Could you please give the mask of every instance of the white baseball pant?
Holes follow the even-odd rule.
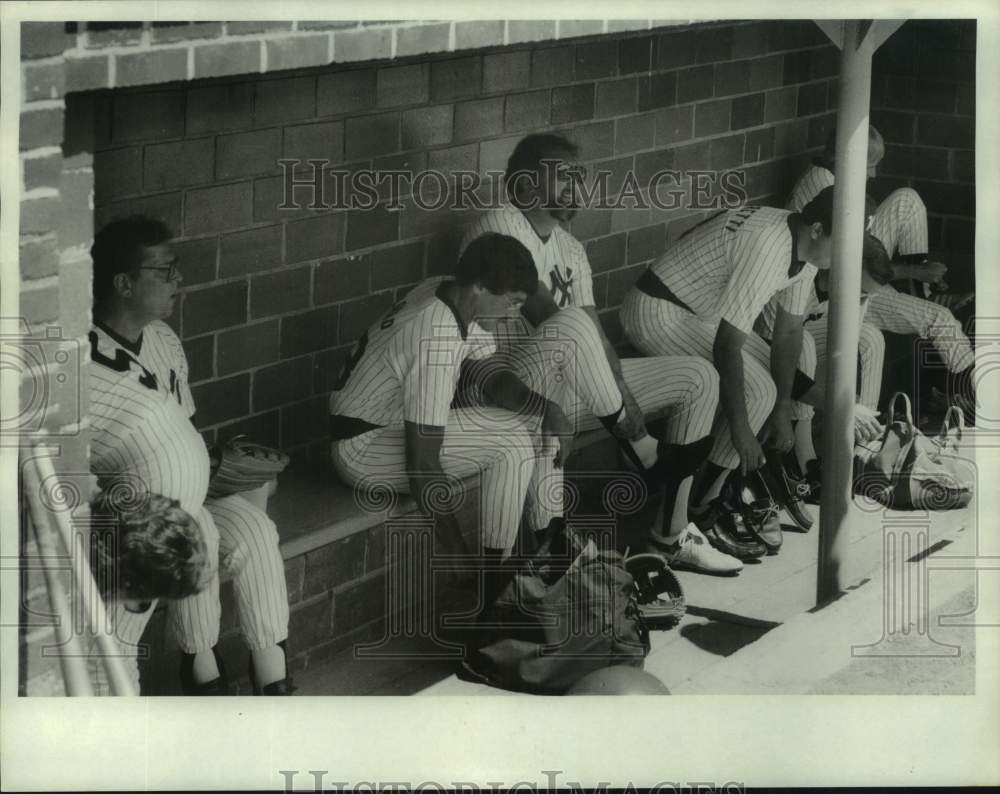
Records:
[[[871,409],[876,409],[880,395],[885,352],[885,341],[881,331],[869,322],[863,322],[859,334],[859,374],[858,391],[860,402]],[[813,338],[817,360],[817,373],[823,373],[826,366],[828,334],[827,316],[807,322],[805,328],[808,334]]]
[[[561,490],[561,474],[552,472],[555,448],[543,444],[535,428],[539,420],[497,408],[476,406],[451,410],[440,452],[440,462],[445,473],[463,480],[478,476],[480,491],[480,525],[484,547],[510,550],[515,542],[523,509],[528,496],[529,521],[534,529],[543,529],[557,512],[553,505],[561,503],[561,494],[550,500],[549,493]],[[410,482],[407,470],[404,426],[395,424],[332,443],[332,458],[335,469],[344,481],[361,489],[386,487],[400,493],[410,492]]]
[[[515,371],[530,388],[560,405],[579,433],[601,427],[600,418],[616,413],[622,406],[622,396],[607,358],[600,335],[590,316],[582,308],[568,307],[559,311],[538,326],[529,338],[518,340],[511,351]],[[689,443],[710,433],[718,399],[718,374],[710,363],[691,355],[664,355],[647,358],[626,358],[621,360],[622,377],[647,420],[666,417],[665,440],[670,443]]]
[[[643,353],[652,356],[667,356],[674,355],[697,356],[714,368],[713,349],[718,323],[705,321],[669,301],[647,295],[638,290],[633,290],[626,296],[621,309],[622,324],[629,340]],[[747,336],[743,351],[745,397],[749,423],[754,433],[758,432],[770,414],[776,399],[776,388],[770,372],[770,345],[754,333]],[[716,440],[708,461],[731,470],[739,464],[739,457],[732,443],[728,422],[722,410],[717,410],[712,430]],[[804,333],[798,369],[811,378],[815,375],[816,351],[811,335]],[[793,401],[793,419],[803,419],[812,415],[812,407]]]

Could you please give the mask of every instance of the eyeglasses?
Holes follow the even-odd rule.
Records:
[[[182,277],[176,262],[175,261],[163,266],[141,266],[136,269],[143,270],[147,270],[165,272],[164,281],[168,282],[178,280]]]

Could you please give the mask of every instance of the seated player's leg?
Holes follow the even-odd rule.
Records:
[[[254,684],[258,689],[287,680],[285,652],[280,646],[288,637],[289,608],[283,562],[279,548],[279,538],[275,524],[265,512],[238,495],[206,500],[206,507],[213,517],[220,539],[219,563],[222,578],[233,580],[236,610],[242,634],[253,661]]]
[[[889,285],[883,285],[871,295],[866,320],[880,329],[899,334],[913,334],[931,341],[952,373],[959,373],[974,365],[975,358],[971,343],[951,311],[933,302],[901,293]]]
[[[925,205],[917,192],[910,188],[899,188],[891,193],[878,207],[873,216],[869,231],[882,242],[891,257],[899,256],[903,257],[926,256],[928,249],[927,213]]]
[[[532,480],[537,452],[535,440],[520,418],[508,411],[479,407],[451,411],[441,450],[441,464],[445,474],[461,479],[480,475],[480,528],[484,548],[508,552],[514,544],[527,492]],[[410,491],[410,483],[406,465],[405,432],[404,427],[387,427],[333,444],[333,462],[338,473],[347,482],[360,488],[359,499],[364,500],[364,489],[386,487],[403,494]]]
[[[202,530],[208,551],[208,557],[216,568],[207,588],[195,595],[183,599],[168,601],[168,622],[183,654],[181,672],[182,686],[188,694],[225,694],[228,683],[224,670],[220,669],[219,658],[214,650],[219,640],[221,614],[218,567],[219,551],[219,534],[211,515],[206,508],[201,507],[194,516]]]
[[[885,341],[882,331],[872,323],[864,322],[861,327],[859,338],[859,378],[858,391],[860,403],[873,411],[877,409],[881,391],[882,377],[885,354]]]

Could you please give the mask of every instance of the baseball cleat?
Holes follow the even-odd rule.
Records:
[[[763,544],[768,555],[776,555],[783,544],[783,535],[778,517],[779,508],[772,498],[763,479],[758,472],[752,472],[743,480],[742,487],[734,484],[734,490],[738,491],[737,498],[741,507],[741,516],[744,528],[748,534],[757,539]]]
[[[798,480],[790,475],[783,464],[781,451],[772,449],[765,449],[766,465],[760,469],[760,473],[775,499],[786,511],[795,524],[804,531],[811,530],[814,521],[804,507],[804,499],[809,493],[809,485],[803,480]]]
[[[691,523],[684,529],[676,542],[671,544],[653,536],[649,540],[649,549],[664,556],[671,568],[715,575],[735,575],[742,570],[743,564],[740,560],[713,547],[695,524]]]
[[[743,520],[739,503],[730,499],[730,489],[725,489],[722,495],[711,501],[706,509],[696,515],[689,512],[689,518],[716,549],[723,553],[737,558],[743,561],[750,561],[766,555],[766,548],[760,539],[748,532]]]

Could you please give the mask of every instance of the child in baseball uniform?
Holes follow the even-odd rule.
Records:
[[[107,482],[108,488],[93,498],[90,507],[90,530],[91,568],[108,610],[121,609],[124,613],[145,616],[152,613],[158,599],[178,599],[197,594],[208,586],[215,570],[198,522],[173,499],[135,489],[136,482]],[[95,639],[92,644],[90,666],[92,683],[97,694],[108,694],[108,679],[101,660],[93,655],[97,644]],[[135,692],[140,693],[139,672],[133,648],[123,647],[122,651]]]
[[[290,694],[291,684],[286,672],[284,643],[287,637],[288,609],[286,586],[276,527],[264,512],[241,497],[206,498],[210,469],[206,445],[191,421],[195,408],[188,382],[188,366],[180,340],[163,320],[172,314],[181,278],[168,227],[156,220],[135,216],[110,223],[97,233],[91,252],[94,266],[94,323],[89,333],[90,348],[91,466],[100,483],[126,476],[137,477],[145,489],[177,500],[199,523],[215,567],[233,579],[237,613],[245,642],[251,651],[251,676],[255,694]],[[181,680],[185,694],[226,695],[230,686],[216,648],[220,622],[219,579],[216,575],[204,592],[168,603],[168,618],[182,651]],[[139,615],[116,609],[118,639],[136,645],[152,612]]]
[[[718,377],[710,363],[689,354],[620,359],[606,335],[596,309],[591,271],[585,248],[564,226],[577,214],[580,169],[578,147],[558,134],[535,134],[520,140],[509,157],[505,178],[508,202],[504,207],[480,215],[466,230],[460,247],[464,250],[485,233],[512,235],[530,251],[536,271],[537,289],[520,312],[502,327],[497,337],[528,384],[549,398],[559,401],[578,432],[604,426],[614,435],[632,468],[665,489],[662,523],[652,533],[651,546],[678,549],[672,559],[694,570],[716,573],[736,573],[743,563],[700,543],[686,516],[692,472],[704,461],[711,443],[709,435],[718,397]],[[574,381],[599,395],[598,399],[567,386],[556,363],[568,353],[550,349],[553,338],[572,342],[576,365],[588,376]],[[646,419],[666,417],[666,438],[660,442],[647,432]]]

